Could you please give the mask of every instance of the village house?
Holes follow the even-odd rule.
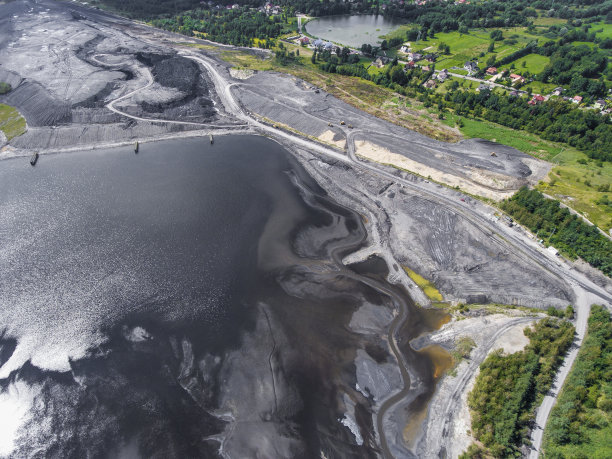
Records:
[[[437,84],[435,80],[434,79],[430,79],[426,82],[425,82],[423,86],[427,89],[431,89],[435,88]]]
[[[520,96],[520,92],[516,90],[514,90],[510,92],[510,97],[518,97]]]
[[[530,105],[538,105],[544,101],[546,100],[542,95],[538,94],[534,94],[532,98],[528,103]]]
[[[422,71],[427,72],[428,72],[432,69],[427,65],[421,67]]]
[[[496,67],[490,67],[486,70],[486,74],[489,75],[495,75],[498,71]]]
[[[425,59],[430,62],[432,63],[436,61],[437,57],[437,55],[435,54],[430,54],[432,53],[425,55]]]
[[[408,47],[404,45],[402,45],[399,50],[398,52],[405,54],[411,53],[410,52],[410,47]]]
[[[468,70],[468,74],[471,75],[478,72],[479,70],[477,63],[473,61],[468,61],[464,64],[464,68],[467,72]]]
[[[511,81],[513,85],[518,83],[522,84],[525,83],[525,78],[520,75],[516,74],[511,74],[510,77]]]
[[[490,91],[492,87],[485,83],[481,83],[476,90],[478,92],[480,92],[486,90]]]
[[[375,67],[380,68],[384,67],[386,58],[382,57],[377,57],[372,63]]]
[[[416,62],[422,59],[423,58],[422,54],[418,53],[409,53],[408,56],[408,61],[411,61]]]
[[[299,39],[299,43],[302,45],[306,45],[310,43],[310,39],[307,37],[302,37]]]
[[[582,103],[583,97],[581,96],[575,95],[571,100],[572,103],[578,104]]]
[[[443,82],[449,77],[447,69],[444,69],[438,73],[437,77],[440,82]]]
[[[601,99],[597,99],[594,104],[594,108],[599,109],[603,109],[606,107],[606,103],[605,100]]]
[[[555,88],[551,94],[551,95],[556,96],[561,96],[564,90],[562,87],[559,87]]]

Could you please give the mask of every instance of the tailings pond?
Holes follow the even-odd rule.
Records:
[[[316,37],[356,48],[360,48],[362,44],[379,45],[383,40],[380,36],[385,35],[406,22],[402,20],[384,17],[383,15],[339,15],[337,16],[328,16],[315,19],[308,22],[305,27],[308,33]]]
[[[373,406],[403,388],[397,363],[386,338],[401,291],[385,284],[383,268],[365,263],[356,270],[341,266],[337,260],[363,243],[365,232],[359,215],[334,203],[278,144],[257,136],[216,137],[213,145],[205,138],[141,144],[138,155],[130,147],[41,156],[34,168],[25,157],[0,161],[0,454],[18,457],[306,457],[370,457],[378,454]],[[429,354],[415,352],[403,343],[404,357],[417,381],[406,395],[415,399],[419,410],[434,388],[436,365]],[[433,327],[438,317],[415,309],[406,297],[408,319],[400,329],[402,343]]]

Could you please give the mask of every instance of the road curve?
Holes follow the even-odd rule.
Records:
[[[237,83],[230,83],[222,76],[211,62],[199,55],[195,55],[185,51],[180,51],[183,56],[197,61],[208,71],[227,110],[243,121],[262,132],[267,133],[276,138],[281,138],[306,149],[379,175],[419,192],[422,197],[432,200],[460,214],[474,224],[482,231],[501,240],[518,255],[527,258],[558,278],[566,281],[570,279],[578,298],[581,290],[590,294],[591,299],[597,297],[605,302],[612,303],[612,296],[580,273],[561,263],[532,241],[519,235],[513,230],[501,224],[496,225],[482,214],[486,212],[493,214],[494,209],[482,203],[472,204],[453,199],[446,194],[430,187],[426,190],[422,184],[406,180],[380,168],[373,164],[358,160],[355,154],[353,138],[356,131],[349,131],[347,135],[347,144],[348,156],[330,148],[292,133],[281,130],[260,122],[243,111],[230,90]],[[382,415],[377,420],[377,428],[385,455],[390,456],[385,435],[382,431]],[[588,306],[578,304],[577,316],[581,322],[588,316]],[[383,403],[383,415],[395,402],[396,394]],[[407,370],[404,365],[403,357],[400,352],[398,359],[402,372]],[[446,411],[452,410],[455,404],[450,403]],[[390,334],[395,329],[400,327],[391,327]],[[393,348],[394,353],[400,350]],[[479,210],[474,206],[482,206]]]

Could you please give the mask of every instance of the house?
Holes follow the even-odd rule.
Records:
[[[426,82],[425,82],[423,86],[427,89],[431,89],[435,88],[437,84],[435,80],[434,79],[430,79]]]
[[[425,59],[430,62],[435,62],[437,58],[437,55],[435,54],[430,53],[430,54],[425,55]]]
[[[489,75],[494,75],[498,72],[496,67],[490,67],[486,70],[486,74]]]
[[[411,48],[404,45],[402,46],[401,46],[398,52],[405,54],[406,54],[410,53],[410,49]]]
[[[551,95],[556,96],[561,96],[564,90],[562,87],[559,87],[555,88],[551,94]]]
[[[480,70],[478,67],[477,63],[473,61],[468,61],[464,64],[464,68],[470,75],[476,73]]]
[[[378,68],[380,68],[384,67],[385,63],[383,59],[384,59],[383,57],[379,57],[371,63],[373,65]]]
[[[520,96],[520,92],[516,90],[512,90],[514,91],[511,91],[509,96],[512,97],[518,97]]]
[[[440,82],[444,82],[448,77],[448,73],[447,69],[444,69],[438,73],[437,78]]]
[[[575,95],[571,100],[572,103],[579,104],[582,102],[583,98],[582,96]]]
[[[532,98],[528,103],[530,105],[538,105],[547,99],[544,98],[544,97],[539,94],[534,94]]]
[[[412,61],[416,62],[422,59],[423,58],[422,54],[418,53],[409,53],[408,56],[408,61]]]
[[[231,8],[235,10],[240,8],[240,5],[238,4],[233,4]]]
[[[307,37],[302,37],[299,39],[299,43],[302,45],[306,45],[310,43],[310,39]]]
[[[481,83],[476,90],[478,92],[484,91],[485,90],[490,91],[491,89],[491,88],[488,84],[484,83]]]
[[[513,85],[518,83],[522,84],[525,83],[525,78],[520,75],[516,74],[510,74],[510,78]]]
[[[429,72],[431,70],[429,66],[427,65],[423,66],[421,66],[422,71],[427,72]]]
[[[333,44],[330,42],[325,42],[323,45],[323,49],[331,51],[333,48]]]
[[[321,39],[317,39],[313,42],[313,46],[316,48],[322,48],[324,43]]]
[[[603,109],[606,107],[606,103],[605,100],[601,99],[598,99],[594,104],[594,108],[599,109]]]
[[[409,61],[405,66],[405,70],[411,69],[415,67],[415,65],[414,61]]]

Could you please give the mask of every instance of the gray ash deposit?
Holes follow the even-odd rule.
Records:
[[[386,336],[403,292],[386,285],[382,263],[344,267],[339,260],[362,245],[366,235],[359,215],[333,202],[316,183],[280,146],[261,137],[240,136],[216,138],[213,146],[207,140],[184,140],[145,144],[137,156],[130,148],[44,156],[34,170],[20,158],[0,161],[0,324],[0,412],[5,420],[0,435],[0,454],[10,456],[108,457],[374,457],[380,454],[375,425],[376,403],[405,386]],[[406,350],[415,378],[417,401],[432,392],[435,368],[428,354]],[[432,328],[423,312],[409,308],[411,326],[401,332],[408,339]]]

